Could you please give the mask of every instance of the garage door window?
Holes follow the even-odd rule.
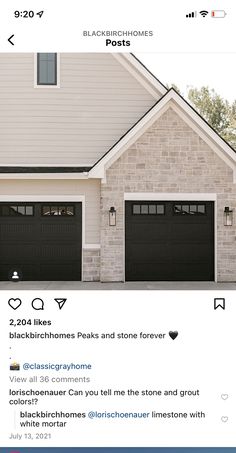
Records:
[[[0,216],[3,217],[14,216],[12,217],[27,216],[33,216],[34,214],[34,206],[26,205],[9,205],[4,204],[0,205]]]
[[[133,215],[164,215],[165,213],[165,208],[164,204],[157,204],[151,203],[153,204],[146,203],[144,204],[134,204],[133,207]]]
[[[175,204],[174,207],[174,214],[177,215],[205,215],[206,213],[206,206],[203,204]]]
[[[44,205],[46,206],[42,206],[42,216],[74,216],[75,214],[75,207],[73,206],[62,206],[48,205]]]

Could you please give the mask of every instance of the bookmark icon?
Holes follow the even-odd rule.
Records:
[[[214,298],[214,310],[215,310],[219,308],[223,309],[224,311],[226,306],[225,302],[225,298]]]

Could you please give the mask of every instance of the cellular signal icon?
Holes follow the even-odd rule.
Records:
[[[197,12],[195,11],[196,12],[191,12],[188,14],[186,14],[186,18],[195,18],[197,16]]]

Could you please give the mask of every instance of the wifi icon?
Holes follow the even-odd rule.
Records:
[[[199,14],[200,14],[204,17],[206,17],[208,15],[208,11],[204,10],[200,11]]]

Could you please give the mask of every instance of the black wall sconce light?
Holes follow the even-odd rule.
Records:
[[[224,226],[232,226],[233,224],[233,210],[228,207],[225,207],[224,210]]]
[[[116,226],[116,209],[114,207],[110,207],[109,214],[109,226]]]

